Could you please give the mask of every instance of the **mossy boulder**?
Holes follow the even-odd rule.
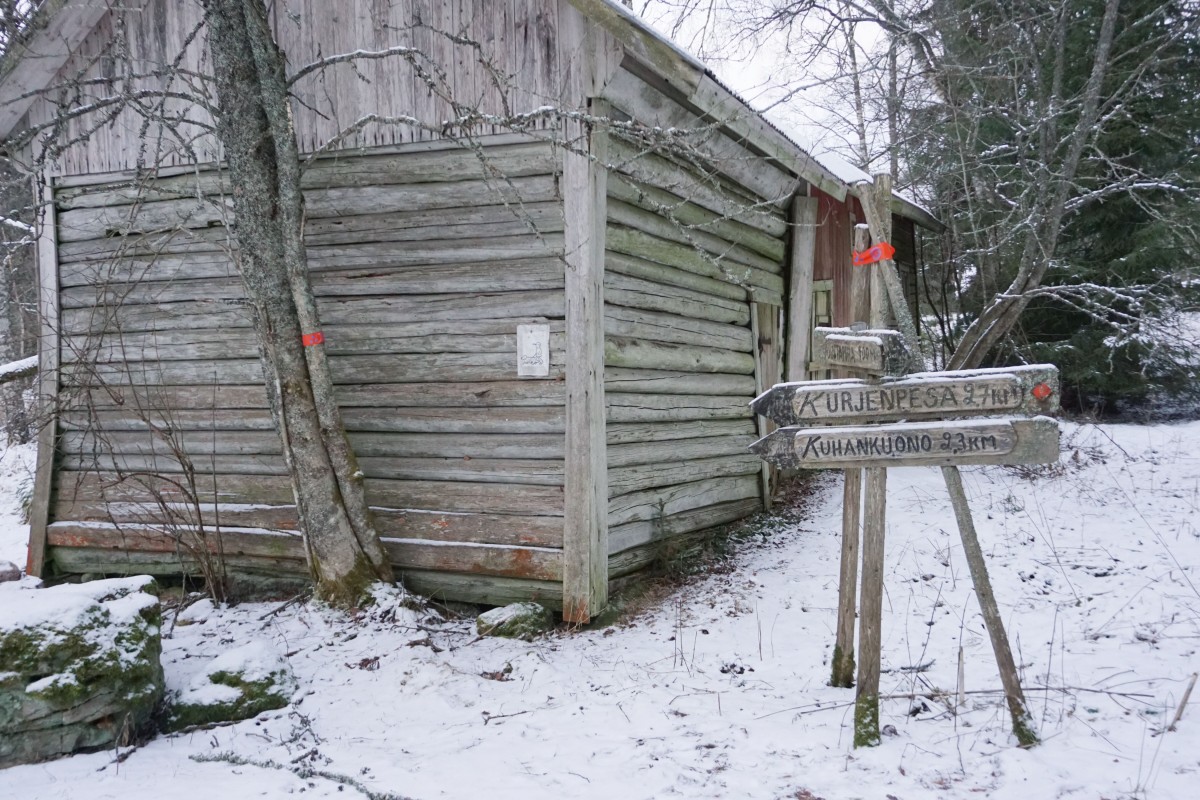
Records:
[[[186,688],[174,694],[170,701],[165,723],[166,729],[174,731],[191,726],[249,719],[263,712],[286,707],[295,692],[297,684],[288,664],[268,643],[254,641],[223,654],[212,661],[199,673],[193,676]]]
[[[554,623],[552,612],[542,605],[532,602],[522,602],[490,610],[478,616],[476,622],[477,633],[481,636],[493,636],[529,640],[551,629]]]
[[[0,768],[128,742],[146,729],[164,689],[160,637],[161,611],[153,578],[143,576],[42,589],[28,584],[5,584],[0,594]]]

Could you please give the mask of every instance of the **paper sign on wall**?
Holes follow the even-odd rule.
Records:
[[[549,324],[528,324],[517,326],[517,356],[518,366],[517,373],[519,377],[548,377],[550,363]]]

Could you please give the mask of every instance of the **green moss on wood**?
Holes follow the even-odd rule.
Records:
[[[861,695],[856,699],[854,719],[854,747],[870,747],[879,746],[880,740],[878,695]]]
[[[853,650],[844,653],[841,647],[835,644],[833,653],[831,685],[835,687],[849,688],[853,687],[856,668]]]

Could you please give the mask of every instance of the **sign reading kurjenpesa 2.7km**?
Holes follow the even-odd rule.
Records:
[[[785,426],[755,444],[752,449],[761,456],[785,468],[836,468],[886,465],[1013,464],[1047,463],[1058,458],[1058,426],[1055,420],[1038,415],[1052,412],[1058,384],[1057,368],[1046,365],[968,371],[921,373],[873,382],[849,379],[779,384],[753,401],[753,410]],[[1004,415],[1034,416],[1030,419],[1008,418]],[[962,419],[983,416],[997,418],[982,420]],[[895,420],[910,420],[914,422],[879,424]]]

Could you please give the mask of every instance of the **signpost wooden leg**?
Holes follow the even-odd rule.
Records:
[[[991,585],[983,555],[976,533],[959,471],[956,466],[943,466],[942,470],[956,517],[968,564],[985,623],[997,661],[1001,679],[1012,719],[1014,733],[1022,747],[1030,747],[1038,743],[1038,738],[1032,727],[1032,722],[1020,684],[1015,664]]]
[[[844,489],[841,555],[836,636],[833,654],[831,686],[849,688],[854,685],[855,671],[855,654],[854,639],[856,614],[857,562],[859,554],[860,525],[863,471],[859,469],[846,469],[844,473]]]
[[[863,559],[860,620],[858,677],[854,721],[854,747],[877,746],[880,740],[879,719],[879,690],[884,553],[884,535],[886,512],[886,468],[876,467],[865,469],[865,500],[862,555]]]

